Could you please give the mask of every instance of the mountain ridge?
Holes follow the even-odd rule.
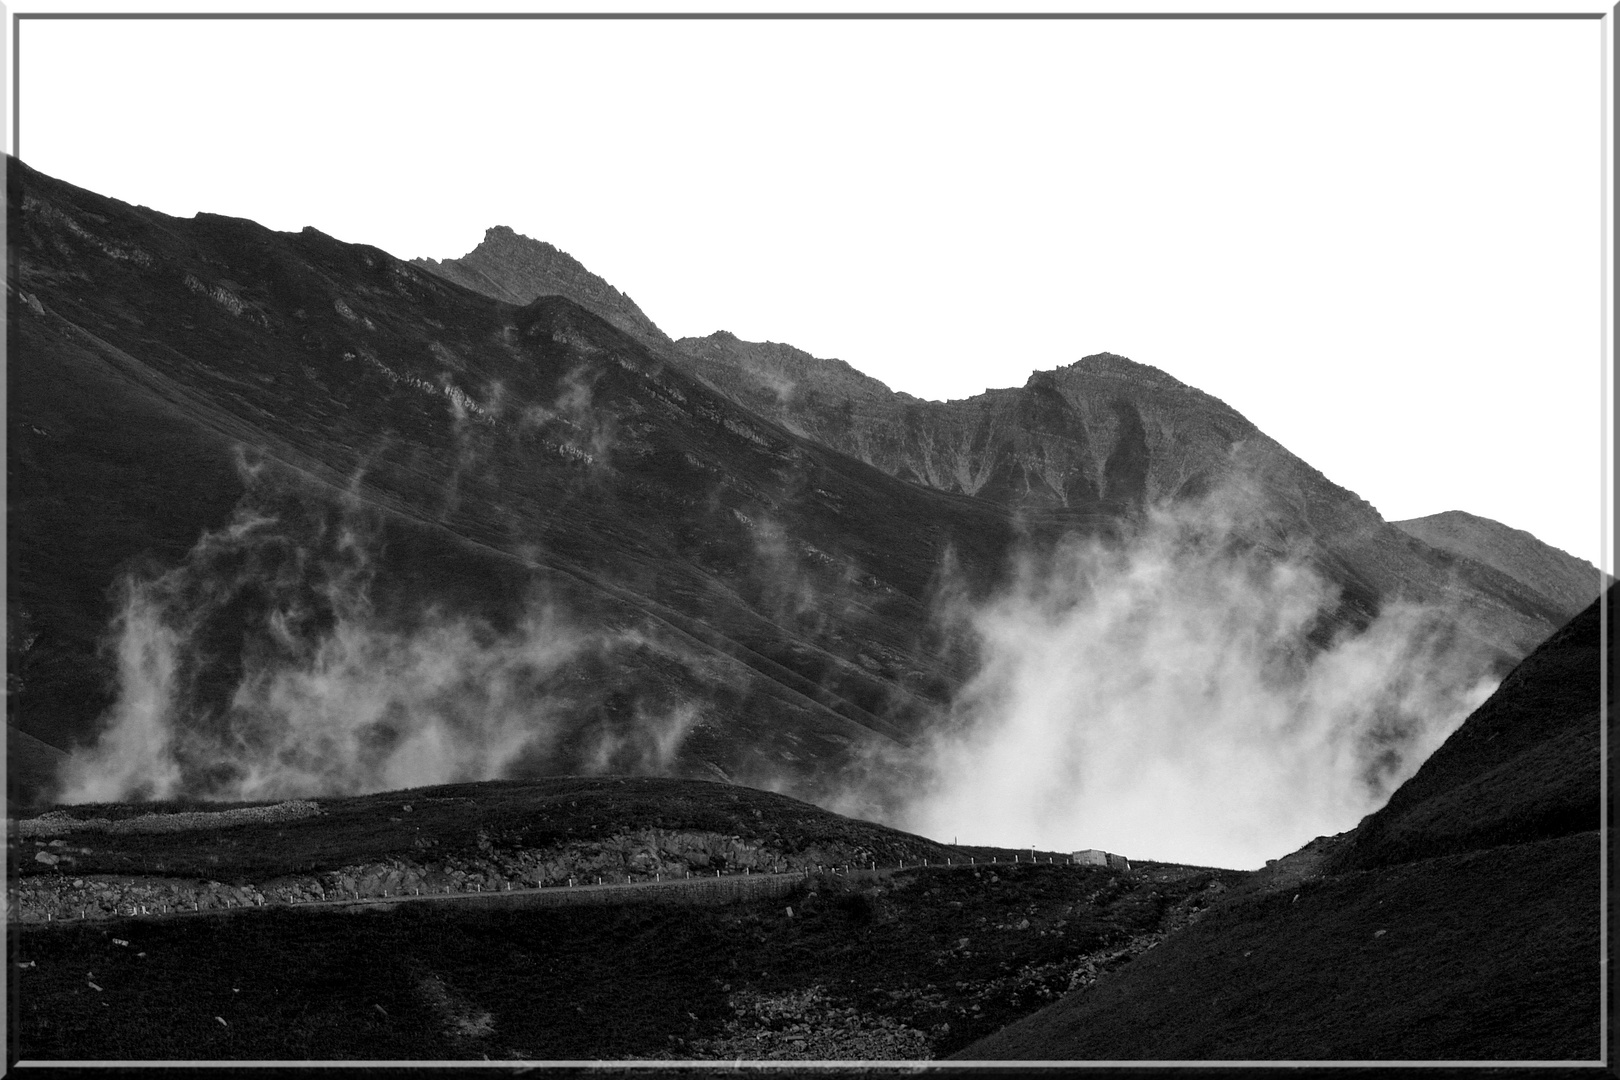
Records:
[[[1592,564],[1541,540],[1527,531],[1463,511],[1453,510],[1391,523],[1396,527],[1440,550],[1484,564],[1526,583],[1560,607],[1579,606],[1592,590],[1613,579]]]
[[[176,712],[207,728],[250,721],[297,732],[296,717],[253,689],[320,686],[317,665],[345,640],[383,652],[344,677],[398,668],[378,699],[414,686],[410,653],[422,635],[448,635],[468,650],[466,672],[496,665],[464,693],[555,704],[551,768],[667,770],[776,786],[816,802],[889,769],[906,776],[976,665],[972,636],[940,617],[943,590],[978,601],[1009,583],[1019,553],[1075,538],[1118,539],[1160,498],[1197,498],[1242,480],[1255,513],[1232,524],[1230,542],[1273,559],[1305,562],[1336,590],[1315,645],[1364,627],[1401,595],[1458,605],[1480,647],[1506,665],[1540,640],[1553,618],[1508,576],[1458,571],[1255,430],[1240,414],[1164,374],[1107,353],[958,405],[929,405],[783,345],[776,356],[843,379],[902,420],[844,427],[857,455],[736,402],[692,370],[690,358],[557,293],[516,305],[374,248],[208,214],[182,221],[85,192],[15,163],[8,176],[12,305],[9,431],[12,499],[8,658],[23,682],[7,698],[17,730],[64,749],[85,744],[110,717],[119,670],[104,643],[151,604],[150,624],[182,641]],[[406,740],[458,723],[439,689],[402,708],[409,724],[369,718],[343,784],[377,785],[364,739]],[[577,668],[521,659],[537,596],[593,628]],[[890,458],[930,444],[944,449],[914,460],[936,478],[897,476]],[[278,608],[301,614],[293,647],[270,634]],[[830,415],[818,405],[782,415],[806,428]],[[496,702],[482,715],[519,725],[522,709]],[[559,261],[512,232],[491,239]],[[907,786],[869,782],[862,799]]]
[[[1159,500],[1192,498],[1235,481],[1254,490],[1268,522],[1247,529],[1246,538],[1265,547],[1282,535],[1311,535],[1332,551],[1324,569],[1347,587],[1351,605],[1370,613],[1374,596],[1407,593],[1426,602],[1465,603],[1485,623],[1514,626],[1502,671],[1597,594],[1551,596],[1476,558],[1463,561],[1384,521],[1368,501],[1335,483],[1267,436],[1235,408],[1161,370],[1111,353],[1096,353],[1053,370],[1032,373],[1023,386],[995,389],[963,399],[937,403],[898,393],[840,360],[822,359],[783,343],[753,343],[723,331],[704,338],[682,338],[662,350],[669,358],[730,399],[789,430],[913,484],[991,501],[1033,521],[1052,514],[1070,522],[1116,517]],[[510,295],[526,295],[534,280],[514,275],[500,284]]]

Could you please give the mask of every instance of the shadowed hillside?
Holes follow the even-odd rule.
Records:
[[[1599,1043],[1600,870],[1599,801],[1599,603],[1594,603],[1537,649],[1388,802],[1347,835],[1314,843],[1308,871],[1289,873],[1285,858],[1258,893],[1236,893],[1206,919],[1125,970],[960,1052],[959,1058],[1402,1060],[1596,1060],[1604,1050]]]
[[[1245,874],[1149,863],[1128,874],[1005,850],[965,852],[764,792],[703,781],[602,777],[442,786],[315,803],[220,808],[184,804],[79,806],[23,822],[8,845],[14,958],[22,1055],[40,1058],[628,1059],[785,1060],[933,1057],[957,1048],[1122,963],[1178,930]],[[157,917],[127,918],[143,906]]]
[[[471,691],[542,739],[507,764],[550,771],[659,771],[812,783],[876,744],[896,748],[949,694],[967,660],[928,623],[928,599],[947,549],[966,576],[997,574],[1013,530],[996,508],[905,484],[749,414],[570,300],[552,297],[518,308],[456,287],[376,250],[209,215],[179,221],[70,187],[13,162],[10,170],[9,565],[9,719],[17,729],[63,750],[85,741],[112,702],[115,683],[137,681],[222,738],[237,687],[302,672],[300,688],[262,683],[264,692],[326,693],[332,676],[386,671],[393,656],[399,677],[366,693],[394,695],[353,747],[405,745],[413,730],[398,719],[432,697],[436,725],[486,721],[446,715],[450,685],[440,682],[405,702],[394,691],[428,676],[411,651],[461,642]],[[230,787],[230,762],[196,759],[188,783]],[[313,769],[333,753],[308,742],[295,753]],[[259,715],[254,742],[289,721]]]
[[[1523,660],[1482,706],[1393,794],[1386,805],[1359,824],[1331,864],[1335,870],[1362,870],[1425,858],[1592,831],[1600,827],[1600,710],[1599,673],[1602,656],[1600,601],[1595,601]],[[1609,670],[1613,672],[1613,606],[1617,593],[1612,585],[1605,598],[1610,609]]]

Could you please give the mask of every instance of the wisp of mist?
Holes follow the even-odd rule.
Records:
[[[556,683],[582,656],[611,657],[617,649],[659,647],[635,631],[581,628],[554,605],[538,601],[525,605],[515,625],[498,631],[488,621],[426,607],[402,622],[373,609],[374,537],[352,505],[341,510],[297,496],[268,511],[265,479],[244,465],[249,491],[226,527],[205,533],[180,564],[163,571],[131,572],[120,582],[118,612],[105,645],[116,667],[117,695],[94,742],[71,753],[60,774],[59,800],[72,803],[185,797],[244,800],[357,794],[431,784],[501,778],[521,763],[561,766],[577,772],[665,773],[696,716],[690,705],[660,710],[637,700],[630,716],[609,724],[593,706],[591,690],[562,694]]]
[[[979,664],[925,749],[927,782],[892,823],[935,838],[1056,850],[1099,848],[1135,857],[1246,869],[1294,850],[1315,836],[1343,831],[1379,806],[1494,688],[1486,655],[1458,630],[1457,614],[1406,602],[1388,602],[1365,629],[1344,628],[1321,645],[1320,618],[1338,602],[1337,590],[1301,558],[1277,558],[1233,542],[1235,518],[1214,500],[1151,510],[1124,540],[1073,539],[1044,554],[1025,554],[1009,587],[982,602],[951,601],[947,615],[965,623],[978,644]]]

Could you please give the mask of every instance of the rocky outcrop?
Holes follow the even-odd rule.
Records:
[[[1217,508],[1230,508],[1234,532],[1242,541],[1281,553],[1306,551],[1324,574],[1344,589],[1346,608],[1366,615],[1394,596],[1448,607],[1508,665],[1546,637],[1569,612],[1515,575],[1521,559],[1501,568],[1488,561],[1461,563],[1430,547],[1419,531],[1395,529],[1368,503],[1294,455],[1225,403],[1156,369],[1113,354],[1094,354],[1057,370],[1034,373],[1021,388],[997,389],[966,399],[935,403],[895,392],[838,361],[818,359],[780,344],[743,342],[728,333],[677,342],[695,373],[735,400],[794,431],[907,481],[996,503],[1019,514],[1085,526],[1126,517],[1144,506],[1216,495]]]
[[[670,340],[628,297],[553,245],[526,237],[503,225],[488,229],[482,242],[464,257],[440,261],[422,258],[411,261],[414,265],[477,292],[524,306],[541,296],[560,295],[575,301],[648,346],[669,346]]]

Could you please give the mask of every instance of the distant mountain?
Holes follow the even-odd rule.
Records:
[[[1253,544],[1279,551],[1307,540],[1319,569],[1344,588],[1349,618],[1366,618],[1382,598],[1398,595],[1468,609],[1507,669],[1596,593],[1569,607],[1492,564],[1457,560],[1385,522],[1373,507],[1292,454],[1229,406],[1157,369],[1111,354],[1094,354],[1058,370],[1034,373],[1022,388],[997,389],[966,399],[939,403],[896,392],[838,360],[817,358],[785,344],[748,342],[724,331],[704,338],[682,338],[662,354],[727,397],[786,429],[907,481],[936,490],[968,495],[1014,512],[1024,528],[1056,530],[1120,519],[1154,500],[1194,498],[1222,486],[1248,487],[1257,498],[1244,509],[1240,529]],[[550,246],[495,229],[503,235],[501,260],[479,260],[485,276],[463,282],[491,296],[528,300],[554,289],[567,296],[567,281],[530,274],[521,267],[553,258]]]
[[[1235,892],[1198,921],[1134,963],[956,1054],[960,1059],[1546,1061],[1597,1060],[1601,1055],[1601,877],[1600,688],[1605,661],[1613,689],[1615,588],[1608,593],[1608,656],[1600,648],[1601,605],[1596,601],[1531,654],[1389,800],[1348,834],[1315,841],[1274,870],[1269,886]]]
[[[473,290],[523,307],[541,296],[559,295],[569,298],[648,346],[669,346],[670,340],[629,298],[566,253],[545,242],[530,239],[503,225],[488,229],[482,242],[464,257],[440,261],[423,258],[412,260],[412,264]]]
[[[1547,598],[1549,605],[1573,615],[1589,604],[1606,583],[1606,575],[1593,565],[1541,541],[1528,532],[1462,511],[1450,511],[1391,524],[1436,549],[1489,566],[1532,588]]]

